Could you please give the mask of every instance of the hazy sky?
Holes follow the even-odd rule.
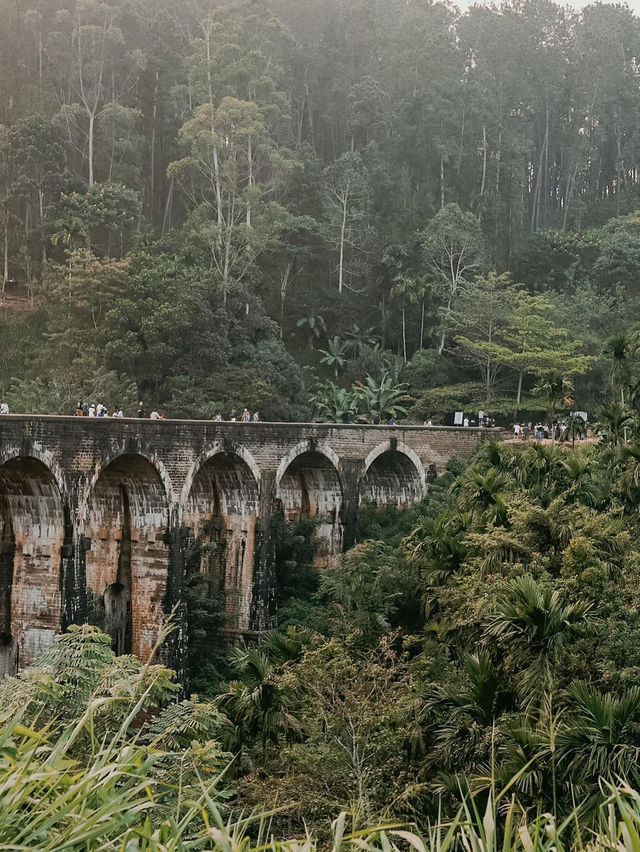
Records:
[[[580,9],[594,0],[565,0],[566,4]],[[626,5],[636,14],[640,15],[640,0],[627,0]],[[466,9],[475,2],[479,2],[476,0],[453,0],[459,8]]]

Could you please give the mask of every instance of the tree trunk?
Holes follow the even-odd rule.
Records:
[[[403,347],[403,355],[405,365],[407,362],[407,352],[406,331],[406,327],[405,306],[403,301],[402,308],[402,325]]]
[[[310,141],[313,152],[316,153],[316,147],[314,126],[313,115],[313,111],[310,96],[310,92],[308,82],[308,65],[305,69],[305,90],[307,109]]]
[[[219,167],[219,162],[217,146],[214,146],[213,151],[214,173],[214,178],[217,214],[217,224],[219,229],[221,229],[223,224],[222,207],[222,200]]]
[[[482,132],[483,130],[483,156],[482,173],[480,193],[480,202],[478,214],[478,219],[480,223],[482,219],[482,202],[485,190],[486,183],[487,163],[487,141],[486,126],[483,122]]]
[[[246,223],[248,227],[251,227],[251,194],[253,182],[252,161],[252,148],[251,139],[249,136],[247,144],[248,174],[248,190],[246,214]]]
[[[424,327],[425,309],[424,298],[421,305],[421,316],[420,339],[420,350],[424,349],[423,348],[424,334]]]
[[[94,139],[95,112],[89,112],[88,146],[89,177],[88,181],[90,188],[94,183],[93,157]]]
[[[521,396],[523,380],[523,371],[520,371],[518,379],[517,398],[516,403],[517,401],[517,405],[519,405],[521,401]]]
[[[149,208],[151,221],[155,221],[155,182],[156,160],[156,134],[159,80],[159,73],[157,69],[155,73],[154,95],[152,113],[152,122],[150,146],[150,168],[149,191]]]
[[[227,301],[229,283],[230,263],[231,236],[230,232],[231,226],[228,227],[225,243],[223,274],[222,289],[223,287],[223,306],[226,311]]]
[[[566,231],[569,209],[578,169],[578,162],[577,160],[572,176],[570,173],[569,178],[564,209],[562,231]]]
[[[443,322],[440,342],[437,350],[438,354],[442,354],[445,344],[446,340],[446,336],[451,307],[452,301],[451,295],[448,300],[447,307],[445,314],[445,318]]]
[[[8,212],[8,202],[5,206],[4,236],[3,247],[3,265],[2,288],[0,295],[0,304],[4,301],[5,290],[9,279],[9,235]]]
[[[31,256],[29,247],[30,227],[31,214],[30,205],[27,201],[25,212],[25,271],[27,279],[27,287],[31,306],[33,306],[32,270],[31,261]]]
[[[170,181],[169,189],[168,189],[163,218],[162,227],[162,236],[164,236],[168,227],[170,227],[171,214],[174,185],[173,176]]]
[[[347,197],[345,197],[343,201],[343,211],[340,236],[339,257],[339,274],[338,291],[341,296],[343,289],[343,276],[344,254],[344,247],[346,230],[347,208]]]
[[[542,226],[545,227],[547,223],[548,187],[548,165],[549,143],[549,110],[547,105],[545,113],[545,132],[544,149],[545,155],[544,160],[543,183],[542,185],[543,191],[539,197],[542,203]],[[540,226],[540,215],[538,224]]]
[[[280,339],[283,340],[283,330],[286,298],[289,284],[289,279],[292,267],[292,261],[289,261],[286,265],[282,273],[281,271],[280,286]]]

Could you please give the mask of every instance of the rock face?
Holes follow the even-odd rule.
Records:
[[[37,651],[70,623],[90,622],[100,625],[112,636],[114,650],[147,658],[155,644],[162,618],[176,607],[180,621],[187,554],[196,536],[200,544],[200,569],[209,575],[210,587],[224,594],[228,632],[235,636],[265,629],[273,624],[275,592],[270,527],[275,512],[291,520],[316,518],[316,566],[325,567],[354,542],[357,516],[360,505],[406,506],[420,499],[433,478],[452,457],[468,458],[482,440],[503,437],[502,431],[458,428],[131,420],[84,418],[7,416],[0,418],[0,675],[30,664]],[[179,629],[166,650],[168,661],[179,669],[185,638]]]

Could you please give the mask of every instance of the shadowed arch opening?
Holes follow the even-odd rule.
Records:
[[[255,553],[255,531],[258,508],[258,485],[249,464],[234,452],[219,452],[210,456],[200,467],[194,477],[187,501],[186,519],[196,538],[197,569],[206,577],[205,593],[209,599],[219,599],[227,614],[226,626],[238,630],[248,629]]]
[[[85,522],[86,574],[89,622],[98,625],[111,636],[113,649],[118,654],[133,653],[143,659],[148,658],[156,641],[163,614],[163,602],[167,588],[168,552],[165,538],[168,527],[168,499],[160,476],[150,461],[140,455],[124,454],[111,461],[99,474],[88,498]]]
[[[66,526],[61,494],[54,475],[44,463],[34,457],[16,457],[0,465],[0,675],[16,673],[18,666],[28,666],[41,649],[61,630],[62,608],[61,583],[61,549],[65,541]]]
[[[417,502],[422,498],[424,489],[422,476],[416,465],[405,453],[393,449],[389,449],[379,454],[371,463],[367,469],[360,485],[360,501],[362,505],[404,508]]]
[[[341,516],[343,495],[339,475],[333,463],[323,453],[316,451],[306,451],[295,457],[286,468],[277,485],[276,494],[277,506],[284,514],[286,520],[293,522],[313,519],[317,521],[314,537],[315,552],[313,564],[317,567],[325,567],[331,564],[342,550],[342,529]]]

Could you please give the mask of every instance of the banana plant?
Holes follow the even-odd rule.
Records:
[[[337,379],[340,369],[347,363],[347,346],[337,335],[327,341],[327,350],[322,349],[318,351],[324,356],[319,361],[333,369],[334,375]]]
[[[361,413],[368,421],[382,421],[391,418],[397,419],[401,415],[407,415],[407,409],[404,404],[410,401],[411,397],[407,394],[406,385],[402,383],[396,384],[386,372],[379,381],[368,375],[363,383],[359,383],[353,388],[360,403]]]

